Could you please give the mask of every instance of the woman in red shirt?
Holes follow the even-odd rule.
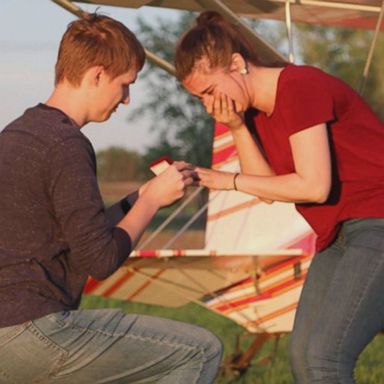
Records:
[[[353,370],[359,354],[381,329],[384,318],[384,278],[384,125],[357,93],[342,81],[316,68],[282,63],[272,66],[261,64],[253,47],[237,29],[215,12],[204,12],[197,18],[197,25],[182,37],[176,51],[176,70],[178,78],[190,93],[200,98],[209,114],[230,128],[239,155],[241,174],[197,168],[201,185],[214,189],[227,190],[234,189],[257,196],[267,202],[277,201],[292,202],[318,235],[317,250],[307,277],[296,315],[290,350],[292,370],[297,383],[354,383]],[[255,142],[244,121],[243,112],[255,108],[254,123],[259,143]]]

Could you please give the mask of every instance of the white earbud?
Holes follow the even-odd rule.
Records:
[[[243,75],[243,76],[248,74],[248,69],[245,67],[240,70],[240,74]]]

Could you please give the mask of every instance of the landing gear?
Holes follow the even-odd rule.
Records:
[[[237,379],[246,373],[247,369],[252,365],[264,365],[273,363],[276,357],[280,338],[283,334],[275,334],[263,333],[257,334],[243,333],[236,336],[235,347],[235,352],[225,359],[221,371],[221,375],[227,377],[233,377],[233,379]],[[251,363],[256,355],[267,341],[274,339],[274,344],[272,352],[268,355],[255,363]],[[242,351],[242,345],[247,341],[246,338],[254,338],[246,349]]]

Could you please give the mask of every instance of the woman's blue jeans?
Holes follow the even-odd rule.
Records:
[[[150,383],[173,384],[212,383],[219,367],[222,353],[222,343],[211,333],[200,327],[166,319],[139,315],[127,315],[119,310],[79,310],[52,314],[36,320],[12,327],[0,328],[0,383],[14,384],[51,383],[59,384]]]
[[[310,267],[297,310],[290,348],[290,360],[296,384],[354,384],[354,368],[358,357],[367,344],[383,329],[384,313],[384,219],[372,219],[351,220],[344,222],[336,240],[330,247],[315,255]]]

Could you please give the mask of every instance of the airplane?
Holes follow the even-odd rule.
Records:
[[[252,359],[266,341],[291,331],[299,297],[315,248],[316,235],[291,204],[276,202],[270,205],[262,202],[256,197],[235,191],[210,191],[207,204],[166,244],[165,249],[141,249],[133,251],[124,266],[104,281],[89,280],[84,292],[88,294],[172,307],[176,307],[193,302],[234,321],[255,337],[247,351],[240,351],[227,362],[233,371],[241,373],[247,369]],[[76,3],[135,8],[146,6],[168,8],[200,12],[204,10],[216,10],[233,22],[252,39],[261,57],[267,60],[286,59],[268,43],[241,20],[240,16],[261,19],[286,20],[289,43],[289,60],[294,62],[292,27],[293,22],[374,30],[362,79],[361,92],[367,79],[379,31],[384,31],[384,0],[342,0],[336,1],[302,0],[81,0]],[[228,128],[216,122],[214,132],[212,168],[236,173],[240,168],[235,146]],[[207,223],[204,249],[171,249],[173,241],[184,231],[207,208]],[[86,14],[78,5],[69,0],[51,0],[80,18]],[[160,230],[200,192],[200,187],[141,246],[147,246]],[[147,58],[173,75],[174,67],[146,49]]]

